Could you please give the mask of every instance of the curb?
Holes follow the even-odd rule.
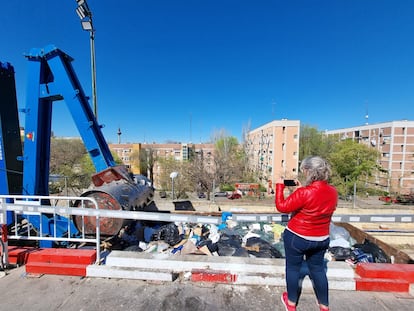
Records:
[[[92,265],[87,267],[86,277],[103,277],[118,278],[123,277],[134,279],[161,281],[172,281],[179,277],[184,281],[218,283],[241,285],[285,286],[285,259],[230,257],[190,255],[170,256],[165,255],[119,251],[113,251],[107,256],[105,265],[100,266]],[[327,273],[331,289],[346,290],[356,290],[356,286],[354,269],[344,262],[329,262]],[[309,278],[304,278],[303,289],[312,288],[312,284]]]

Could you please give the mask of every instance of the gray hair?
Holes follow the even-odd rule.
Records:
[[[303,159],[300,165],[300,171],[302,172],[307,171],[306,180],[305,184],[308,185],[315,181],[327,181],[330,177],[331,173],[331,169],[329,163],[324,159],[318,156],[310,156],[304,159]]]

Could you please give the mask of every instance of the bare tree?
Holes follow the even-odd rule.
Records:
[[[214,175],[214,171],[212,169],[212,165],[206,157],[203,150],[202,150],[197,154],[188,162],[187,169],[187,174],[193,186],[197,192],[206,192],[208,201],[210,198],[210,192],[212,192]]]
[[[243,149],[239,144],[235,137],[226,135],[225,130],[220,132],[216,133],[214,141],[215,145],[215,151],[214,158],[215,166],[214,177],[218,184],[223,185],[232,185],[237,182],[244,180],[245,162],[245,154]]]
[[[85,156],[89,156],[87,153],[82,141],[79,139],[66,139],[52,138],[51,142],[50,163],[50,168],[49,170],[51,175],[57,175],[58,179],[50,187],[51,192],[62,190],[65,182],[66,186],[76,190],[85,187],[85,182],[83,182],[84,178],[80,177],[83,175],[81,164]],[[91,181],[90,173],[86,178],[89,182]]]
[[[141,171],[143,175],[147,176],[150,180],[154,181],[154,166],[157,160],[157,158],[155,155],[155,150],[151,148],[146,148],[140,155],[140,166],[142,167]]]
[[[50,164],[50,171],[55,174],[60,174],[67,171],[73,169],[74,165],[80,163],[80,160],[85,153],[86,155],[86,150],[83,143],[80,139],[66,139],[52,138],[51,141]]]
[[[88,188],[91,183],[91,176],[97,172],[90,156],[87,152],[82,140],[80,139],[72,139],[52,138],[51,142],[50,165],[50,175],[58,175],[58,181],[53,184],[50,191],[61,189],[66,181],[66,186],[70,188],[75,194],[79,194],[84,188]],[[113,158],[116,164],[121,165],[122,161],[115,152],[111,152]]]
[[[186,198],[186,193],[190,191],[194,191],[194,188],[188,174],[189,168],[188,170],[189,162],[183,162],[175,160],[172,156],[167,158],[159,158],[158,163],[161,167],[161,172],[158,183],[161,185],[161,189],[171,191],[172,189],[172,179],[169,175],[173,172],[177,172],[178,176],[174,180],[174,186],[175,198]]]

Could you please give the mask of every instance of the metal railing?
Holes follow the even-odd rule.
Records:
[[[3,252],[6,266],[8,263],[8,246],[7,240],[47,241],[69,243],[92,243],[96,245],[96,263],[100,263],[100,214],[95,212],[99,210],[97,202],[92,197],[45,196],[0,195],[0,224],[8,224],[7,211],[14,214],[13,221],[9,224],[13,229],[6,233],[6,241]],[[84,228],[85,225],[84,220],[86,216],[96,216],[96,232],[95,236],[86,236]],[[81,216],[81,227],[78,232],[71,221],[73,215]],[[47,217],[51,226],[50,230],[45,231],[44,224],[41,217]],[[66,223],[66,228],[64,236],[59,236],[58,222],[60,226]],[[38,224],[37,229],[31,222],[34,218]],[[22,225],[21,218],[17,216],[22,216],[26,220]],[[78,207],[71,206],[75,201]],[[67,220],[62,222],[63,216]]]
[[[289,215],[285,214],[271,213],[242,213],[222,212],[220,216],[216,216],[195,214],[148,212],[116,210],[99,209],[97,202],[92,198],[86,197],[42,196],[0,195],[0,224],[7,224],[7,211],[14,213],[14,227],[16,228],[20,225],[17,222],[18,215],[25,215],[27,227],[23,234],[19,234],[18,230],[14,230],[7,235],[5,240],[9,239],[32,240],[39,241],[39,240],[82,243],[96,243],[96,263],[100,264],[100,221],[103,217],[134,220],[144,220],[168,222],[199,223],[220,225],[230,219],[241,222],[273,222],[280,223],[289,221]],[[72,221],[68,221],[67,234],[63,237],[55,234],[51,236],[43,234],[42,222],[39,222],[39,228],[32,228],[37,232],[36,236],[31,234],[31,229],[30,216],[42,217],[42,214],[47,214],[52,219],[53,227],[56,226],[57,220],[61,216],[65,217],[69,220],[74,216],[80,216],[81,222],[79,232],[76,236],[72,236],[71,227]],[[356,223],[360,222],[377,223],[414,223],[414,214],[410,213],[403,214],[384,214],[348,215],[334,214],[332,218],[333,222],[343,222]],[[91,237],[86,237],[84,233],[85,223],[85,217],[94,217],[96,220],[95,236]],[[72,207],[73,202],[77,202],[77,207]],[[51,204],[41,204],[46,201]],[[55,227],[53,233],[57,231]],[[7,252],[7,246],[4,251]]]

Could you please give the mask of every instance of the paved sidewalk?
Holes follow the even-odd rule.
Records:
[[[85,310],[92,311],[138,310],[211,311],[224,310],[228,311],[285,310],[280,301],[280,297],[283,287],[227,285],[218,284],[183,282],[162,282],[156,283],[136,280],[96,278],[82,278],[70,276],[64,276],[44,275],[40,277],[26,277],[24,266],[9,271],[4,277],[0,278],[0,310],[29,310],[33,311],[48,310],[73,311]],[[351,311],[414,310],[414,296],[389,293],[330,290],[331,310]],[[318,311],[313,293],[308,290],[303,292],[297,311]]]

